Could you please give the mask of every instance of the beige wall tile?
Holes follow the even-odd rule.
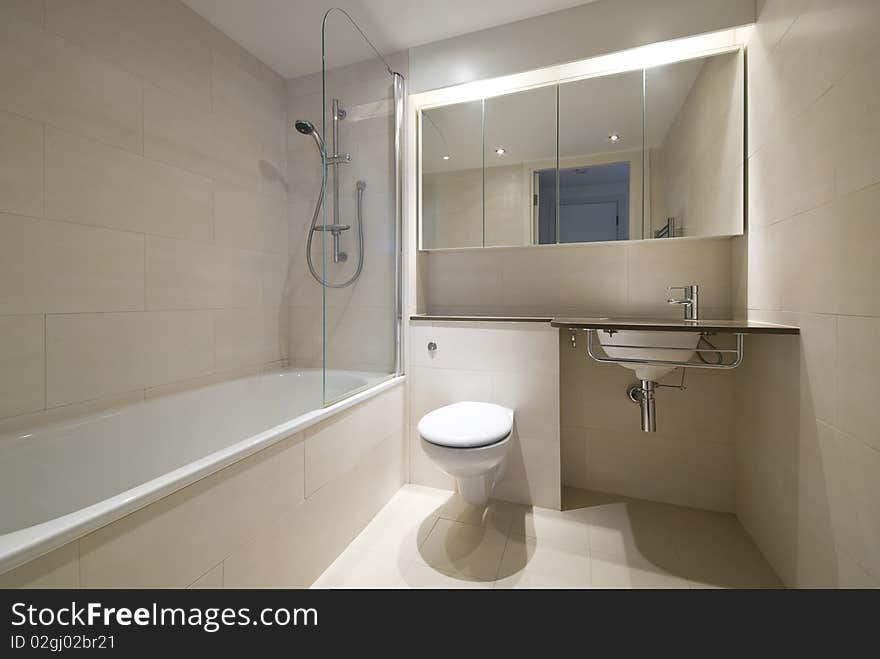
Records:
[[[506,251],[503,258],[503,303],[505,307],[529,307],[542,308],[552,313],[554,309],[579,307],[598,313],[619,313],[625,309],[626,293],[626,264],[627,254],[625,245],[591,245],[574,248],[570,247],[559,248],[551,247]]]
[[[279,324],[282,317],[277,310],[266,308],[255,308],[251,309],[230,309],[213,311],[216,328],[215,348],[216,352],[217,368],[222,370],[233,369],[249,365],[260,365],[286,357],[286,327]]]
[[[143,97],[141,79],[106,61],[95,57],[68,41],[44,31],[27,22],[10,18],[0,22],[0,108],[138,153],[143,150]]]
[[[839,317],[837,321],[837,339],[836,356],[838,368],[836,404],[840,429],[854,436],[880,450],[880,412],[871,393],[876,389],[877,373],[880,366],[880,318]]]
[[[496,485],[492,496],[498,499],[558,510],[561,506],[561,486],[560,446],[559,441],[535,440],[515,436],[514,442],[507,457],[504,475]]]
[[[225,183],[216,183],[214,191],[214,207],[215,239],[217,243],[252,250],[263,250],[266,242],[267,214],[267,205],[260,191]]]
[[[144,153],[147,157],[210,177],[258,189],[262,180],[260,169],[262,138],[258,131],[244,123],[215,114],[208,114],[194,106],[183,103],[177,98],[161,89],[146,84],[144,91],[144,128],[145,132]]]
[[[73,541],[59,548],[18,568],[12,570],[0,575],[0,588],[64,588],[71,589],[79,587],[79,541]]]
[[[141,343],[144,356],[143,384],[148,387],[209,375],[214,369],[214,319],[211,311],[163,311],[138,314],[143,325]]]
[[[67,39],[93,53],[126,69],[208,111],[211,107],[211,43],[212,29],[208,23],[180,2],[144,2],[136,0],[46,0],[46,29]]]
[[[46,336],[47,406],[52,407],[107,396],[144,387],[144,355],[141,347],[144,337],[143,315],[134,313],[52,315],[47,318]]]
[[[260,452],[93,533],[81,539],[81,584],[86,587],[182,587],[192,583],[253,537],[299,504],[303,496],[303,449],[298,437],[294,436]]]
[[[212,187],[209,179],[160,163],[149,161],[140,156],[50,128],[47,141],[46,212],[49,217],[81,223],[166,236],[208,240],[212,239]]]
[[[614,493],[625,493],[630,496],[726,512],[734,509],[734,495],[733,446],[664,438],[659,435],[648,435],[639,431],[621,432],[607,430],[587,429],[587,469],[589,489]]]
[[[261,305],[262,283],[262,268],[259,253],[221,246],[146,236],[146,305],[148,309],[248,307]]]
[[[45,359],[44,336],[44,315],[29,315],[27,316],[0,316],[0,418],[27,413],[42,409],[45,404]]]
[[[667,240],[632,243],[627,246],[628,252],[627,280],[628,290],[627,299],[628,311],[644,315],[681,316],[680,308],[666,304],[668,286],[680,286],[693,283],[700,284],[700,301],[704,317],[711,317],[712,312],[724,318],[731,308],[730,253],[730,239],[723,238],[696,241],[686,240]]]
[[[838,194],[844,194],[880,182],[880,129],[876,120],[880,99],[880,82],[875,64],[880,54],[876,48],[863,58],[840,82],[836,83],[830,92],[830,102],[841,126],[847,126],[847,130],[837,136],[835,183]]]
[[[488,307],[498,306],[502,296],[502,256],[493,252],[464,251],[460,252],[435,252],[430,255],[428,262],[428,288],[427,295],[429,312],[433,307]]]
[[[284,88],[275,81],[267,81],[265,75],[257,76],[242,65],[241,57],[231,57],[229,53],[214,51],[213,56],[212,76],[214,111],[248,122],[271,123],[284,123],[286,119],[286,97]]]
[[[0,190],[0,211],[31,216],[43,216],[43,126],[36,122],[4,112],[0,112]]]
[[[211,569],[194,582],[187,587],[190,589],[219,589],[223,588],[223,564],[221,563]]]
[[[306,477],[306,496],[310,496],[327,483],[339,477],[359,462],[363,457],[391,435],[402,433],[404,424],[403,387],[398,386],[307,430],[305,445]]]
[[[30,21],[36,25],[42,25],[44,16],[44,3],[40,0],[0,0],[0,13],[5,13],[14,17]]]
[[[582,428],[574,426],[562,426],[561,431],[561,443],[560,452],[562,485],[568,487],[587,488],[586,468],[586,431]]]
[[[10,215],[0,214],[0,308],[6,313],[54,313],[100,311],[135,310],[143,308],[144,285],[143,236],[128,233]]]
[[[402,484],[400,457],[401,435],[395,435],[384,441],[361,460],[353,469],[322,487],[299,506],[283,515],[266,531],[255,536],[250,544],[235,552],[224,562],[225,584],[227,588],[256,587],[308,587],[332,562]]]
[[[70,419],[91,415],[110,409],[132,404],[144,400],[144,392],[141,388],[131,391],[95,400],[42,410],[37,412],[0,419],[0,434],[27,432],[34,427],[63,422]]]
[[[214,363],[213,318],[210,311],[168,311],[160,312],[54,315],[47,318],[47,400],[50,407],[107,396],[128,391],[206,375],[212,372]]]

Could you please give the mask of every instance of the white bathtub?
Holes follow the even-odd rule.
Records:
[[[400,379],[381,374],[347,371],[327,371],[328,400],[360,388],[365,390],[322,409],[321,369],[283,371],[239,379],[150,400],[26,432],[0,437],[0,573],[12,569],[252,454],[319,421],[392,387]]]

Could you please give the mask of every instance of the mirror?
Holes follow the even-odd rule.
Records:
[[[465,103],[421,111],[421,249],[532,245],[742,234],[743,228],[744,162],[744,75],[742,49],[654,67],[554,84]]]
[[[550,86],[522,92],[486,99],[484,108],[485,246],[507,246],[528,245],[534,243],[533,228],[533,181],[536,172],[549,171],[555,181],[557,143],[556,136],[556,87]]]
[[[642,237],[643,135],[642,70],[586,79],[559,86],[559,134],[558,239],[554,230],[539,234],[539,244],[625,240]]]
[[[646,206],[649,226],[644,237],[714,236],[739,234],[743,231],[744,94],[743,60],[738,52],[680,62],[645,70],[647,144],[646,159],[650,174],[650,204]]]
[[[421,237],[423,249],[473,247],[483,246],[483,100],[447,106],[422,112],[421,133],[422,155],[422,208]]]

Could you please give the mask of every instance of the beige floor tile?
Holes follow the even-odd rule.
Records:
[[[403,573],[411,562],[403,561],[400,556],[388,551],[366,551],[349,547],[327,569],[311,587],[316,589],[353,588],[395,588],[403,584]]]
[[[476,581],[493,582],[496,576],[507,539],[506,535],[490,527],[480,527],[439,518],[421,549],[416,561],[445,574],[466,578]]]
[[[492,589],[494,581],[482,581],[459,575],[451,575],[440,572],[429,566],[416,562],[409,566],[404,575],[403,585],[408,588],[431,589]]]
[[[588,548],[575,549],[565,543],[523,536],[512,536],[508,539],[502,559],[495,588],[588,588],[591,584],[590,556]]]
[[[780,584],[772,570],[734,516],[570,488],[564,491],[564,511],[547,510],[492,500],[487,507],[473,507],[448,491],[409,484],[400,489],[313,586],[321,588],[633,588],[774,587]]]
[[[689,588],[689,584],[686,579],[668,573],[649,562],[636,560],[629,557],[624,558],[599,552],[591,552],[591,567],[592,587],[597,588]]]
[[[589,547],[589,541],[590,527],[587,514],[582,510],[559,511],[540,508],[521,507],[522,512],[515,515],[510,528],[511,535],[520,535],[563,543],[571,547],[581,547],[585,549]]]
[[[441,518],[465,524],[492,528],[506,535],[509,531],[514,518],[518,514],[522,516],[524,507],[511,503],[492,499],[486,506],[477,506],[468,503],[457,494],[452,494],[440,509],[439,514]]]

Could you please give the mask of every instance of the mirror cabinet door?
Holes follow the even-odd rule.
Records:
[[[744,231],[744,54],[738,50],[649,68],[582,79],[423,111],[421,125],[421,248],[426,249],[615,241],[654,238],[739,235]]]
[[[643,238],[643,74],[642,70],[586,79],[559,85],[559,130],[558,241],[555,235],[540,236],[540,243],[592,242],[636,239]]]
[[[555,182],[557,102],[555,85],[486,99],[484,109],[485,140],[484,145],[485,246],[525,246],[535,242],[535,216],[540,207],[540,172],[548,171]]]
[[[646,237],[712,236],[740,234],[743,230],[744,169],[744,98],[743,59],[740,51],[649,68],[645,71],[646,123],[647,131],[645,162],[649,172],[649,203],[645,204],[649,231]]]
[[[422,210],[421,243],[422,249],[473,247],[483,247],[483,100],[441,107],[423,111],[421,121],[421,202]]]

